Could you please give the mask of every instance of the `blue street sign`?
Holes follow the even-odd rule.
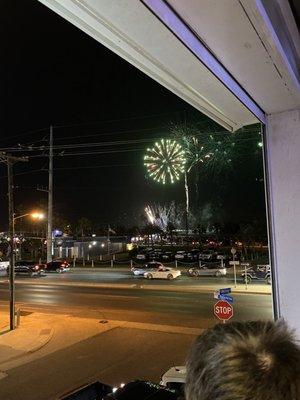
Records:
[[[221,300],[228,301],[228,302],[233,303],[233,297],[225,294],[221,294],[217,297]]]
[[[219,289],[219,293],[222,294],[226,294],[231,293],[231,288],[222,288],[224,289]]]

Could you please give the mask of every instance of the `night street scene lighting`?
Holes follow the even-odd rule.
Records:
[[[223,379],[230,377],[225,360],[238,358],[253,368],[257,382],[253,391],[251,378],[230,382],[231,393],[222,390],[223,400],[232,399],[243,385],[259,400],[261,373],[266,373],[273,389],[281,379],[290,379],[289,370],[278,376],[278,365],[299,357],[290,333],[281,320],[300,338],[300,322],[296,300],[300,277],[298,265],[300,226],[300,33],[300,10],[297,1],[171,1],[156,0],[126,1],[2,0],[0,14],[2,35],[1,84],[2,101],[0,150],[0,399],[21,400],[85,399],[196,400],[201,388],[191,383],[201,369],[205,375],[214,355],[222,359],[220,383],[213,368],[205,382],[218,391],[209,397],[217,399]],[[277,347],[279,335],[290,343],[274,364],[270,349]],[[227,340],[227,333],[243,338],[243,355],[234,347],[241,339]],[[294,382],[288,381],[282,387],[293,387]]]

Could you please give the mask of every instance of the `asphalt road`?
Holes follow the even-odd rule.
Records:
[[[205,328],[214,323],[213,310],[214,299],[212,293],[167,292],[159,288],[161,284],[166,284],[166,281],[150,281],[156,285],[158,290],[99,288],[67,285],[69,281],[84,282],[90,281],[97,282],[126,282],[140,281],[129,276],[124,272],[110,272],[101,272],[101,279],[97,273],[74,273],[61,275],[55,274],[46,277],[33,279],[28,278],[18,279],[16,286],[16,300],[19,304],[32,307],[36,309],[51,308],[52,312],[72,313],[74,315],[82,315],[94,318],[106,318],[141,322],[145,322],[201,328]],[[270,295],[234,294],[234,319],[247,319],[268,318],[272,316]],[[175,282],[179,287],[185,284],[197,284],[198,279],[183,277],[179,280],[172,282],[172,286]],[[8,300],[8,285],[1,283],[0,288],[0,300]],[[208,285],[212,278],[201,278],[201,283]],[[227,279],[219,278],[223,286],[231,283]],[[66,282],[66,285],[56,285],[56,281],[60,283]],[[148,280],[142,280],[143,284],[147,284]]]
[[[98,334],[73,345],[69,345],[67,336],[65,347],[20,366],[8,370],[6,377],[0,380],[0,398],[7,400],[29,399],[43,400],[53,399],[62,394],[89,381],[98,380],[114,385],[136,379],[147,379],[158,381],[161,374],[173,365],[183,365],[188,349],[196,337],[188,333],[174,333],[175,327],[206,328],[216,323],[212,313],[214,301],[212,293],[179,292],[175,290],[168,292],[158,287],[166,281],[157,281],[157,290],[105,288],[79,286],[82,281],[125,283],[135,281],[128,272],[115,270],[98,272],[80,271],[62,275],[55,274],[42,278],[18,278],[16,286],[16,303],[29,310],[50,313],[58,313],[94,319],[127,321],[169,326],[168,331],[157,331],[150,328],[137,329],[133,328],[115,328],[104,333]],[[266,318],[272,318],[270,295],[234,294],[234,319],[240,320]],[[8,303],[8,283],[0,283],[0,297],[2,305]],[[176,281],[176,285],[197,284],[197,280],[183,276],[180,280]],[[69,281],[78,282],[77,286],[67,286]],[[208,285],[212,278],[204,278]],[[222,283],[226,285],[229,281],[225,278]],[[63,282],[67,285],[56,285]]]
[[[163,279],[148,280],[143,277],[138,277],[134,276],[129,267],[116,267],[112,268],[80,268],[70,269],[70,271],[62,274],[54,273],[49,273],[45,276],[32,278],[30,279],[38,280],[42,282],[57,283],[69,282],[94,283],[112,283],[131,284],[140,283],[144,285],[153,285],[154,281],[156,285],[160,285],[171,284],[175,286],[193,286],[197,287],[199,284],[208,286],[218,282],[222,285],[232,285],[234,281],[232,270],[228,270],[227,275],[219,278],[210,276],[190,277],[186,275],[186,269],[181,268],[182,274],[180,277],[169,282],[167,280]],[[30,280],[26,275],[17,275],[16,280],[21,283],[25,281],[27,282]],[[237,276],[237,283],[243,283],[239,270]],[[260,286],[265,284],[265,282],[255,282],[254,280],[252,284]],[[3,271],[0,275],[0,281],[7,278]]]

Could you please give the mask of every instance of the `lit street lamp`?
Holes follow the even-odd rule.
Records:
[[[15,329],[15,243],[14,239],[15,233],[15,220],[23,218],[27,216],[31,216],[34,220],[40,220],[44,219],[44,214],[38,212],[34,212],[32,213],[28,213],[17,216],[13,213],[12,217],[12,225],[11,250],[11,255],[10,259],[11,261],[9,278],[10,290],[11,294],[10,299],[10,328],[11,330]]]

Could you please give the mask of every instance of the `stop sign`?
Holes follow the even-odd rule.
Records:
[[[228,302],[223,300],[219,300],[218,302],[214,304],[214,315],[219,319],[225,321],[225,320],[229,320],[233,315],[233,306]]]

